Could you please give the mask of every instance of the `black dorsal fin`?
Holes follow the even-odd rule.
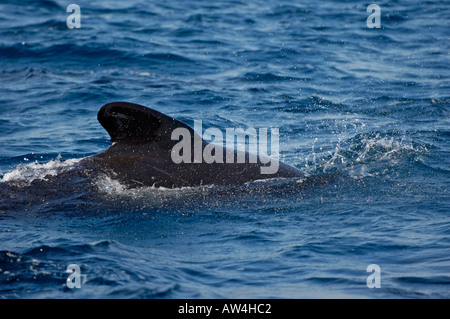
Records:
[[[140,143],[148,143],[162,141],[167,141],[171,140],[171,134],[174,129],[179,128],[186,128],[192,133],[194,132],[190,127],[183,123],[162,113],[138,104],[123,102],[113,102],[104,105],[98,112],[98,120],[109,134],[111,138],[111,142]]]

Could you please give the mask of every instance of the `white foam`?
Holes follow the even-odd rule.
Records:
[[[110,196],[115,197],[120,196],[137,199],[140,198],[147,198],[150,196],[154,196],[160,199],[166,197],[189,194],[193,192],[197,193],[206,191],[215,185],[210,185],[190,187],[169,188],[152,186],[146,186],[135,188],[130,188],[116,180],[102,173],[94,182],[94,183],[100,193],[104,193]]]
[[[70,159],[65,161],[61,161],[60,155],[54,160],[50,161],[46,163],[38,163],[37,161],[32,163],[19,165],[16,169],[10,172],[6,173],[0,178],[0,182],[25,182],[30,183],[35,180],[46,180],[48,176],[55,176],[62,172],[72,169],[73,166],[82,159]]]
[[[103,176],[99,177],[95,180],[95,184],[100,192],[103,192],[112,195],[118,195],[122,194],[126,191],[127,187],[126,186],[121,184],[119,181],[112,179],[106,175],[101,175]]]

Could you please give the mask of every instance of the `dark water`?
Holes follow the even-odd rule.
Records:
[[[69,29],[66,24],[68,1],[1,1],[0,8],[0,298],[324,298],[332,297],[365,298],[450,298],[450,204],[449,37],[450,5],[448,1],[381,1],[381,28],[367,28],[366,1],[76,1],[81,9],[81,28]],[[178,189],[129,189],[106,177],[87,180],[80,177],[65,178],[79,160],[109,147],[109,137],[96,120],[97,109],[110,101],[127,101],[143,104],[190,123],[201,118],[204,127],[277,127],[280,131],[280,151],[282,160],[302,170],[310,179],[259,182],[237,187],[208,186]],[[80,265],[81,288],[68,288],[66,268],[71,264]],[[380,265],[381,287],[369,289],[366,282],[370,263]]]

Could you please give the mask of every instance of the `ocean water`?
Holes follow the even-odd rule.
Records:
[[[0,298],[450,298],[450,124],[449,39],[450,3],[446,1],[376,1],[381,10],[380,28],[368,28],[368,1],[136,1],[76,1],[80,8],[80,28],[67,28],[67,0],[5,1],[0,2]],[[100,107],[111,101],[126,101],[146,105],[192,125],[194,120],[203,120],[203,128],[280,128],[280,159],[302,170],[308,178],[254,182],[241,186],[209,185],[177,189],[129,188],[110,178],[64,178],[81,159],[106,149],[110,144],[108,135],[95,118]],[[80,288],[67,286],[69,264],[79,266]],[[375,263],[379,271],[366,271]]]

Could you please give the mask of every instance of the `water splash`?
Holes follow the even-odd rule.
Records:
[[[304,171],[307,176],[322,173],[326,173],[338,171],[345,171],[355,177],[361,177],[377,175],[378,164],[384,162],[390,167],[398,164],[409,157],[415,159],[428,152],[426,146],[421,144],[416,144],[409,138],[395,134],[383,134],[379,132],[366,133],[360,134],[348,139],[343,140],[339,137],[337,142],[332,143],[330,146],[323,146],[317,147],[318,138],[314,139],[309,154],[304,159]]]

